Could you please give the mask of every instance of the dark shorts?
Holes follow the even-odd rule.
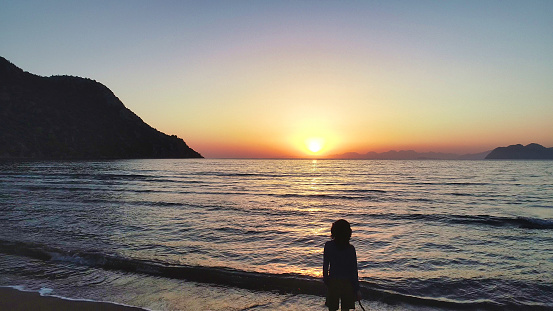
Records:
[[[341,301],[341,310],[355,309],[355,305],[356,297],[352,284],[349,280],[341,279],[329,279],[327,283],[328,291],[325,305],[331,310],[338,310],[339,306],[339,301]]]

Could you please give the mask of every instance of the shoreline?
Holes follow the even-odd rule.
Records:
[[[13,287],[0,287],[0,310],[10,310],[14,311],[33,310],[52,311],[56,310],[63,311],[77,310],[84,311],[91,311],[95,310],[104,311],[146,311],[146,309],[107,302],[101,302],[85,300],[76,300],[61,298],[53,296],[42,296],[39,292],[31,291],[25,291],[17,289]]]

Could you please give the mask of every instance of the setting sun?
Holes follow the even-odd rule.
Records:
[[[306,140],[306,145],[307,149],[313,153],[317,153],[320,151],[321,151],[324,146],[324,140],[321,138],[311,138]]]

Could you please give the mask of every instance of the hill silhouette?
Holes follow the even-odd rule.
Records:
[[[553,159],[553,148],[547,148],[541,145],[534,143],[524,146],[520,144],[515,145],[511,145],[507,147],[499,147],[493,150],[485,159]]]
[[[69,76],[60,76],[42,77],[24,71],[0,56],[0,158],[61,159],[102,159],[125,158],[202,158],[200,154],[192,149],[181,139],[173,135],[169,136],[151,127],[129,109],[105,86],[91,79]]]

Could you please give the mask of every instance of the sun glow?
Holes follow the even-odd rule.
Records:
[[[304,120],[294,129],[294,133],[289,136],[288,141],[295,148],[296,157],[318,158],[326,157],[330,152],[335,152],[342,140],[332,129],[332,124],[327,124],[319,119],[316,121]]]
[[[321,138],[310,138],[305,141],[305,142],[307,149],[311,152],[316,154],[322,150],[324,146],[325,141]]]

